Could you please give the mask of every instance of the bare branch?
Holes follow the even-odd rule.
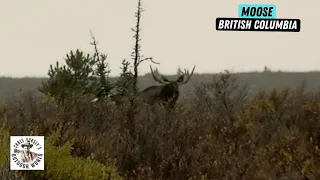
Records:
[[[92,40],[93,38],[93,42],[90,43],[90,45],[93,45],[95,50],[95,54],[93,55],[97,58],[98,62],[100,58],[99,57],[99,52],[97,47],[98,43],[96,40],[96,39],[91,30],[90,29],[90,33]]]
[[[138,65],[144,61],[150,60],[152,63],[157,64],[159,65],[160,63],[154,61],[152,57],[147,57],[149,58],[145,58],[139,61],[137,64]]]

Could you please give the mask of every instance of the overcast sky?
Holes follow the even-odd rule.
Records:
[[[195,72],[202,73],[206,72],[211,73],[229,69],[235,71],[263,70],[264,64],[275,70],[301,71],[320,70],[320,48],[318,43],[320,39],[320,13],[319,9],[320,1],[312,0],[306,2],[295,0],[271,0],[267,1],[255,0],[231,0],[225,1],[203,0],[142,0],[145,11],[142,18],[142,52],[146,57],[151,56],[162,64],[156,67],[164,74],[174,74],[179,66],[183,68],[191,68],[194,64],[198,65]],[[98,41],[100,51],[108,54],[108,61],[111,66],[113,76],[119,74],[121,61],[125,58],[129,59],[134,42],[131,30],[135,23],[134,14],[136,10],[137,0],[58,0],[53,1],[35,0],[10,0],[1,2],[0,11],[0,20],[1,24],[0,33],[0,75],[20,77],[25,76],[46,76],[49,65],[58,61],[63,62],[66,53],[77,48],[89,53],[93,51],[90,41],[90,29]],[[215,17],[237,17],[237,6],[241,3],[274,3],[277,7],[277,18],[300,18],[302,22],[302,29],[300,33],[250,32],[219,32],[215,30]],[[141,74],[149,73],[149,63],[144,63],[140,69]]]

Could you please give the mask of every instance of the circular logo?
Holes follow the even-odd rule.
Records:
[[[43,140],[44,140],[43,136],[31,136],[25,137],[11,136],[11,168],[12,170],[16,169],[17,170],[43,170],[44,153]]]

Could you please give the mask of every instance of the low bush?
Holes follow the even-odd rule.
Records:
[[[30,94],[23,94],[11,102],[3,103],[0,108],[0,117],[8,122],[2,131],[1,153],[0,162],[3,166],[3,173],[15,177],[46,179],[83,179],[108,178],[110,173],[112,178],[135,179],[264,179],[308,179],[313,180],[320,179],[320,152],[318,148],[320,141],[320,93],[307,92],[304,87],[263,90],[251,98],[247,97],[245,88],[239,87],[234,77],[227,72],[216,79],[210,84],[196,86],[195,95],[180,99],[175,108],[170,111],[160,107],[137,106],[137,111],[129,116],[128,109],[125,103],[119,106],[112,104],[107,99],[94,103],[90,103],[90,98],[85,95],[78,97],[74,96],[66,100],[63,105],[58,105],[54,99],[46,97],[38,99]],[[9,132],[13,135],[44,135],[46,139],[46,171],[40,172],[26,172],[19,174],[7,171],[8,163],[7,157]]]
[[[72,142],[67,142],[60,146],[56,146],[59,138],[59,133],[53,133],[45,138],[45,171],[9,171],[9,138],[9,132],[3,128],[2,128],[0,132],[0,161],[2,173],[1,175],[1,179],[9,178],[10,179],[28,179],[32,180],[37,179],[50,179],[54,180],[65,179],[73,179],[94,180],[98,179],[113,180],[120,180],[121,178],[118,174],[116,168],[111,165],[106,165],[102,164],[95,160],[88,158],[74,157],[70,154],[72,147]]]

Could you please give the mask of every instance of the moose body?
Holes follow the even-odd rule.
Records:
[[[93,103],[101,101],[103,99],[107,101],[111,102],[117,105],[120,105],[126,102],[127,101],[129,101],[129,97],[123,94],[117,94],[113,95],[109,95],[102,97],[98,97],[94,98],[91,102]]]
[[[156,102],[163,103],[161,102],[168,103],[169,108],[170,107],[174,107],[175,104],[179,96],[179,87],[173,89],[171,86],[167,85],[162,85],[164,86],[151,86],[147,88],[139,93],[138,93],[137,97],[145,103],[152,105],[156,103]]]

